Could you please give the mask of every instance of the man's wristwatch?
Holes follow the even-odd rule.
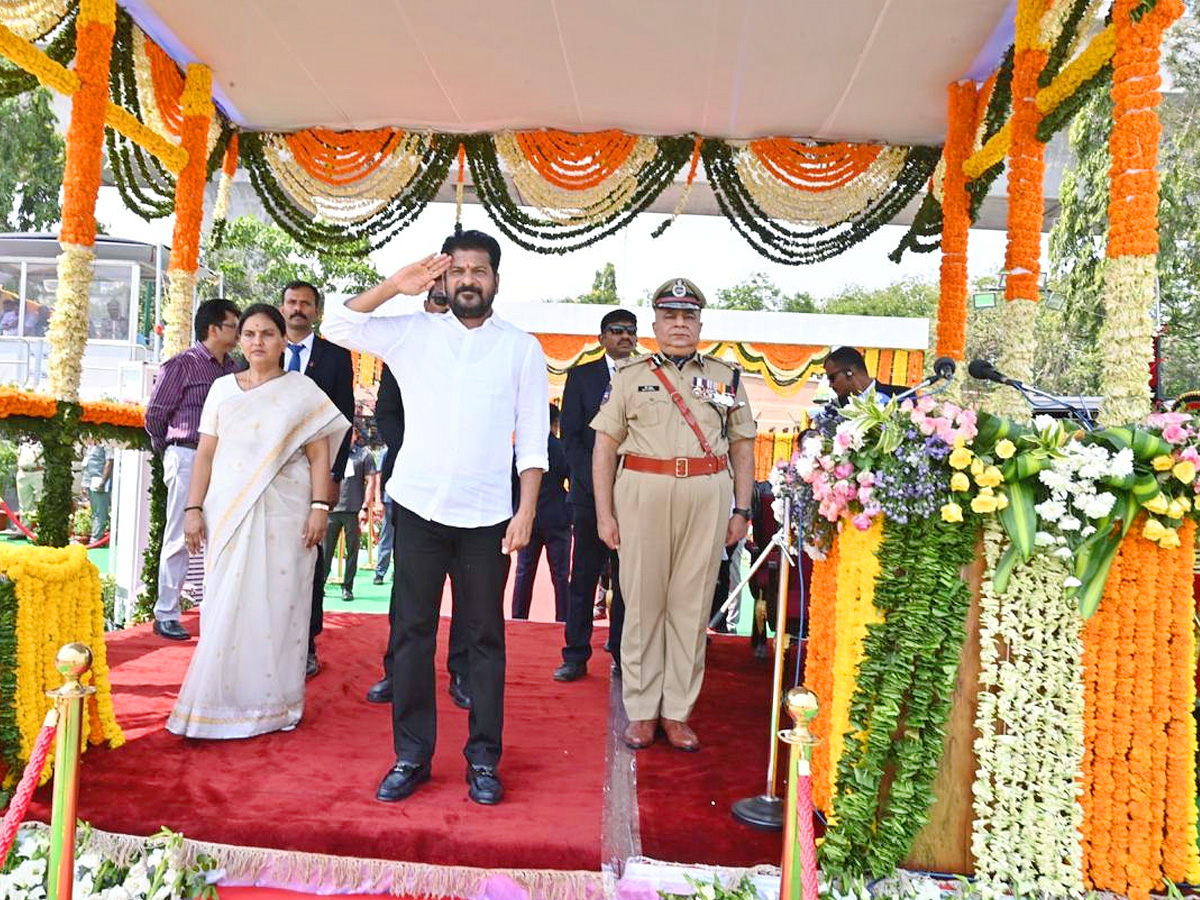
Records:
[[[739,508],[735,507],[732,511],[731,515],[740,515],[748,522],[751,517],[751,510],[747,508]]]

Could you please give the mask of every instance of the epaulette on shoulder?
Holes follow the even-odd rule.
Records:
[[[647,363],[653,359],[653,354],[646,354],[642,355],[627,357],[626,359],[616,361],[616,370],[620,371],[635,365]]]
[[[717,363],[728,369],[731,373],[735,371],[741,371],[741,367],[716,356],[702,354],[702,358],[707,362]]]

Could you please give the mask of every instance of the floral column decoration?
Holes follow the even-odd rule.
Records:
[[[82,0],[77,21],[77,45],[75,71],[81,83],[73,98],[71,118],[66,139],[66,156],[57,290],[55,304],[48,331],[50,391],[57,399],[74,402],[78,399],[82,359],[88,336],[88,302],[93,269],[96,230],[95,207],[100,185],[105,122],[109,98],[109,69],[115,25],[116,8],[114,0]]]
[[[1048,47],[1040,31],[1041,20],[1047,8],[1046,0],[1018,0],[1012,83],[1011,140],[1008,175],[1008,240],[1006,252],[1006,302],[1002,312],[1007,337],[1000,367],[1011,376],[1022,381],[1032,380],[1035,345],[1034,329],[1039,291],[1041,236],[1044,208],[1044,146],[1036,135],[1041,116],[1036,102],[1040,76],[1048,58]],[[997,412],[1015,419],[1028,421],[1029,413],[1023,401],[1014,391],[997,391],[992,402]]]
[[[1117,0],[1112,11],[1117,43],[1113,59],[1113,124],[1110,140],[1111,165],[1107,259],[1104,276],[1105,326],[1102,332],[1101,420],[1106,424],[1118,425],[1140,420],[1150,411],[1149,365],[1153,357],[1154,322],[1151,316],[1156,294],[1156,260],[1158,248],[1158,147],[1162,128],[1156,109],[1160,101],[1159,60],[1163,31],[1183,13],[1183,0],[1159,0],[1148,13],[1142,0]]]
[[[222,241],[227,222],[233,183],[237,168],[239,155],[239,135],[234,133],[228,142],[223,160],[222,171],[218,184],[213,213],[212,236],[214,245],[219,246]]]
[[[164,310],[165,327],[163,357],[168,358],[186,349],[191,343],[193,302],[196,285],[206,172],[206,140],[214,108],[211,95],[211,70],[202,64],[189,64],[181,102],[183,117],[181,144],[188,154],[188,161],[177,180],[175,222],[170,266],[168,273],[168,298]]]
[[[971,152],[976,125],[978,94],[972,81],[948,85],[948,132],[944,149],[945,175],[942,200],[943,220],[941,247],[940,297],[937,332],[937,355],[963,361],[965,353],[968,279],[967,274],[967,253],[970,222],[970,201],[963,164]]]

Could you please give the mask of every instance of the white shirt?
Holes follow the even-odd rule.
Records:
[[[310,359],[315,338],[315,333],[310,332],[307,337],[298,342],[301,348],[299,355],[300,359],[300,367],[298,371],[305,373]],[[289,365],[292,357],[292,351],[289,345],[294,342],[286,341],[284,349],[284,356],[283,367],[285,371],[289,369]]]
[[[548,471],[548,383],[545,358],[537,339],[492,314],[479,328],[466,329],[453,313],[433,314],[424,312],[395,316],[365,314],[331,303],[322,336],[338,345],[376,355],[388,365],[401,391],[405,414],[405,436],[385,491],[396,502],[425,519],[454,527],[482,527],[498,523],[512,516],[514,451],[518,473],[534,467]]]
[[[611,382],[616,370],[616,361],[610,356],[606,354],[605,359],[607,365],[610,383]]]

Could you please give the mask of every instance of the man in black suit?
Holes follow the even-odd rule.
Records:
[[[569,476],[569,468],[559,435],[560,410],[551,403],[549,410],[550,431],[548,437],[548,452],[549,468],[540,485],[533,531],[529,543],[518,554],[512,602],[512,619],[528,619],[538,564],[544,547],[554,589],[557,621],[565,622],[568,605],[571,545],[571,518],[564,484]]]
[[[399,388],[389,368],[384,364],[377,395],[375,412],[376,424],[387,447],[381,473],[381,492],[386,496],[385,486],[391,476],[397,455],[403,442],[405,424],[402,399]],[[454,703],[461,708],[469,709],[471,704],[466,685],[467,644],[461,617],[452,616],[447,664],[450,675],[449,693]],[[391,647],[393,643],[391,634],[383,654],[384,677],[368,690],[366,698],[371,703],[392,703]],[[435,295],[432,290],[425,303],[426,312],[445,312],[448,307],[435,301]],[[389,621],[394,627],[397,620],[396,593],[392,591],[389,612]],[[395,513],[395,504],[388,502],[387,516]],[[455,577],[452,571],[450,575],[452,594],[454,590]]]
[[[905,391],[905,387],[878,382],[869,375],[864,358],[858,350],[852,347],[840,347],[830,351],[825,360],[823,365],[830,387],[837,396],[836,406],[840,407],[845,406],[852,397],[860,395],[873,387],[877,397],[885,400]]]
[[[573,509],[574,542],[562,664],[553,673],[556,681],[573,681],[585,676],[592,649],[593,600],[604,563],[611,560],[613,597],[608,646],[614,658],[614,671],[619,673],[621,629],[624,617],[624,603],[620,593],[616,555],[598,537],[592,483],[592,456],[595,434],[590,425],[608,389],[617,361],[627,359],[637,346],[637,318],[625,309],[608,312],[602,319],[598,339],[606,355],[593,362],[572,368],[566,379],[561,416],[561,432],[570,472],[569,501]]]
[[[352,360],[349,351],[327,341],[315,334],[314,328],[320,318],[323,297],[315,285],[302,281],[294,281],[287,284],[281,292],[280,310],[285,320],[287,331],[283,367],[288,371],[300,371],[316,382],[343,415],[353,423],[355,415]],[[322,631],[324,589],[322,547],[317,546],[318,557],[314,577],[307,668],[307,677],[313,677],[319,669],[314,638]],[[333,463],[331,474],[335,484],[342,479],[349,455],[351,435],[348,430]],[[325,500],[336,502],[336,496]]]

